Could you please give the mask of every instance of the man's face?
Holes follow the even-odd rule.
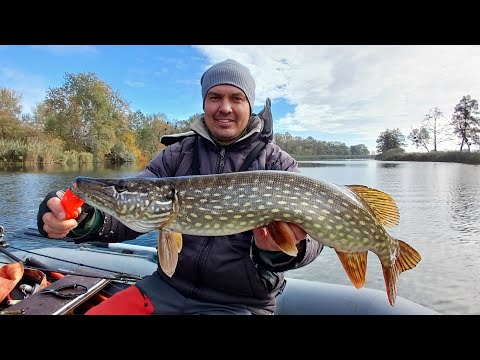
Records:
[[[248,123],[250,116],[250,106],[247,98],[244,92],[238,88],[232,85],[218,85],[211,88],[207,93],[205,98],[204,109],[205,114],[204,116],[206,125],[212,135],[220,141],[229,143],[234,141],[242,134]]]

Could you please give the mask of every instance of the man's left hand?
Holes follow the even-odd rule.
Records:
[[[266,227],[257,228],[253,229],[254,237],[256,246],[260,249],[266,251],[282,251],[272,238],[271,234],[268,231]],[[295,245],[306,238],[306,232],[296,224],[286,222],[289,228],[292,232],[295,238]]]

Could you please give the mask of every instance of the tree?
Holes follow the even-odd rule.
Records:
[[[422,127],[424,127],[433,143],[433,151],[437,151],[437,145],[445,141],[452,140],[448,134],[448,130],[446,124],[442,123],[444,122],[443,114],[438,107],[433,107],[435,108],[430,109],[428,114],[425,117],[422,123]]]
[[[357,144],[359,145],[354,145],[350,146],[350,149],[351,155],[369,155],[369,151],[367,147],[363,144]]]
[[[14,91],[6,88],[0,88],[0,139],[15,139],[20,137],[21,129],[21,124],[20,117],[22,108],[20,104],[21,96]]]
[[[68,149],[92,152],[95,158],[103,161],[113,149],[117,142],[121,141],[122,134],[128,129],[129,113],[128,105],[122,100],[118,94],[112,91],[111,87],[99,79],[94,73],[67,74],[65,76],[65,82],[61,87],[48,90],[45,102],[46,107],[43,118],[45,122],[45,131],[64,140]]]
[[[470,147],[472,143],[479,143],[480,123],[480,119],[475,116],[478,112],[478,101],[474,99],[471,99],[470,95],[463,96],[459,103],[455,107],[453,116],[450,124],[454,127],[453,131],[461,141],[460,146],[460,151],[462,151],[465,144],[468,148],[468,152],[470,152]]]
[[[197,117],[201,115],[200,113],[196,113],[188,118],[187,120],[179,120],[174,122],[176,131],[180,133],[190,131],[191,126],[193,122]]]
[[[429,132],[425,126],[421,126],[423,127],[412,129],[412,130],[407,137],[417,148],[422,146],[423,147],[429,152],[428,146],[430,138]]]
[[[405,137],[398,128],[391,130],[387,129],[379,135],[376,141],[377,145],[377,149],[380,154],[388,150],[401,148],[405,146]]]

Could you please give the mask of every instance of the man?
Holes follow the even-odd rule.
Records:
[[[282,252],[264,227],[234,235],[213,237],[183,235],[183,245],[175,272],[171,278],[159,268],[151,275],[145,277],[134,286],[118,293],[87,312],[87,314],[273,314],[275,310],[275,299],[285,286],[284,271],[301,267],[313,261],[323,248],[319,243],[309,238],[303,230],[294,224],[283,223],[294,234],[299,255],[293,257]],[[138,176],[143,177],[167,177],[197,174],[201,175],[252,170],[281,170],[299,172],[296,161],[272,142],[270,103],[268,99],[264,110],[258,115],[252,113],[255,99],[255,82],[248,69],[234,60],[229,59],[212,66],[201,76],[201,82],[204,114],[193,122],[191,132],[162,138],[162,143],[169,145],[154,158]],[[112,217],[87,205],[82,206],[83,213],[75,220],[63,220],[65,216],[57,194],[51,191],[40,206],[37,219],[39,231],[50,238],[74,237],[76,243],[88,241],[116,242],[133,239],[142,234],[130,229]]]

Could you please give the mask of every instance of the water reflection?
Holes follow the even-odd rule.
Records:
[[[466,169],[462,169],[461,173],[454,173],[452,176],[447,197],[447,202],[451,221],[450,227],[459,233],[458,240],[463,241],[480,241],[480,181],[477,175]]]
[[[306,162],[299,162],[299,167],[342,167],[346,166],[346,164],[328,163],[324,163]]]
[[[399,163],[395,163],[383,162],[379,162],[378,165],[379,167],[388,169],[393,168],[395,168],[401,164]]]

